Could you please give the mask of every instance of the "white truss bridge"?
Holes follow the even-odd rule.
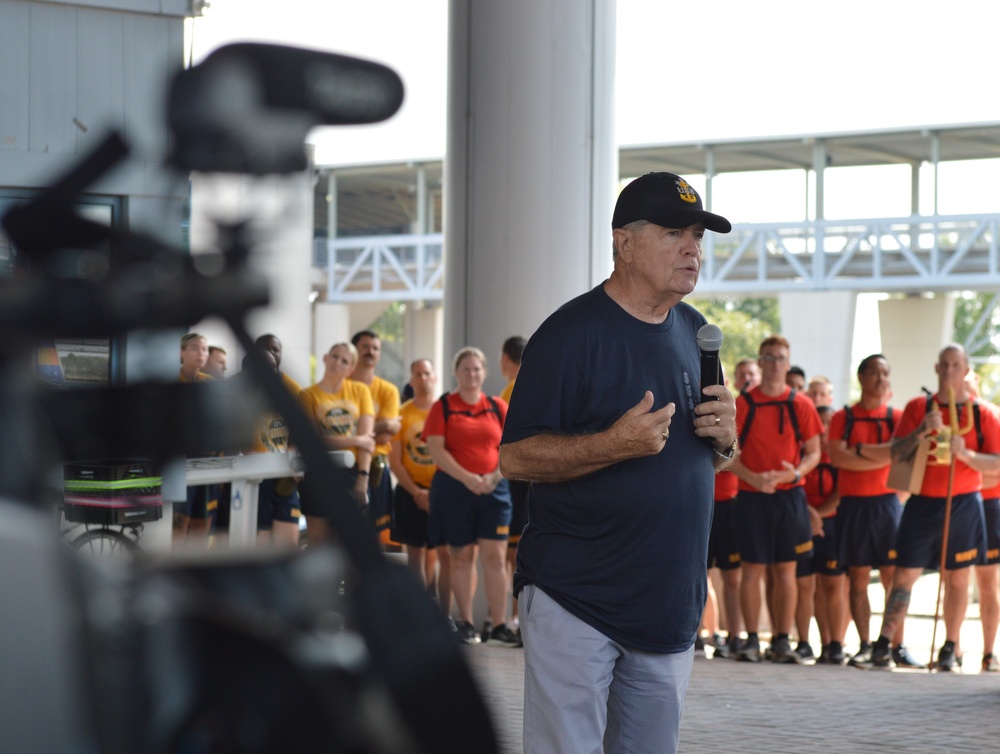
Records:
[[[843,290],[878,292],[908,292],[1000,289],[1000,214],[930,216],[736,225],[729,235],[708,234],[698,289],[698,296],[741,296],[810,291]],[[440,301],[443,296],[444,255],[442,234],[394,235],[315,240],[314,266],[325,271],[327,283],[326,300],[339,303],[389,301]]]

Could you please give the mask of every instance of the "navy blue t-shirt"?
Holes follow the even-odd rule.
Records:
[[[700,397],[700,357],[695,335],[706,320],[688,304],[676,304],[663,324],[649,324],[634,318],[607,296],[602,285],[564,305],[544,322],[526,345],[505,425],[502,443],[511,443],[540,434],[588,434],[605,430],[642,399],[646,389],[654,395],[654,411],[673,401],[676,406],[666,447],[657,455],[626,461],[564,483],[532,483],[528,503],[528,521],[518,545],[515,593],[525,584],[536,584],[560,605],[613,640],[635,649],[667,653],[682,652],[693,643],[705,604],[707,544],[713,507],[714,455],[710,446],[694,434],[693,410]]]

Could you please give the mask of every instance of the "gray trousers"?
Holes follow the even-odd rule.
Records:
[[[621,646],[562,608],[540,589],[530,584],[523,589],[519,599],[520,620],[525,656],[524,713],[523,749],[526,754],[673,754],[677,750],[680,721],[693,664],[694,648],[678,654],[663,654],[638,651]]]

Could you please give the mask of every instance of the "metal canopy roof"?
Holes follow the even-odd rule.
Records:
[[[940,162],[1000,157],[1000,122],[930,126],[857,132],[826,133],[625,146],[619,148],[619,175],[623,180],[659,169],[686,175],[705,174],[709,159],[714,160],[714,174],[764,170],[813,169],[815,145],[825,146],[827,168],[900,164],[918,165],[936,158]],[[336,175],[338,228],[339,235],[367,235],[410,232],[409,225],[416,218],[415,201],[418,169],[423,169],[431,202],[432,229],[440,229],[441,161],[317,167],[320,177],[316,187],[316,228],[326,229],[328,174]]]
[[[897,164],[917,164],[933,160],[936,148],[938,162],[1000,157],[1000,122],[969,125],[930,126],[908,129],[889,129],[872,131],[780,136],[759,138],[712,140],[685,143],[624,146],[620,148],[620,176],[625,179],[655,170],[664,170],[681,174],[705,173],[709,159],[714,160],[714,174],[737,172],[813,168],[815,145],[824,145],[827,156],[826,167],[850,167]]]
[[[337,192],[338,235],[375,235],[389,233],[408,233],[416,217],[417,172],[422,166],[435,216],[440,219],[441,161],[418,163],[383,164],[345,167],[317,167],[320,177],[315,190],[315,224],[319,230],[327,227],[328,207],[327,197],[329,186],[326,176],[332,173],[335,177]],[[439,220],[434,227],[440,228]]]

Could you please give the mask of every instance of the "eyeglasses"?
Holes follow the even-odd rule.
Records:
[[[766,363],[782,363],[787,361],[788,357],[783,355],[777,356],[770,354],[767,354],[760,356],[760,361]]]

